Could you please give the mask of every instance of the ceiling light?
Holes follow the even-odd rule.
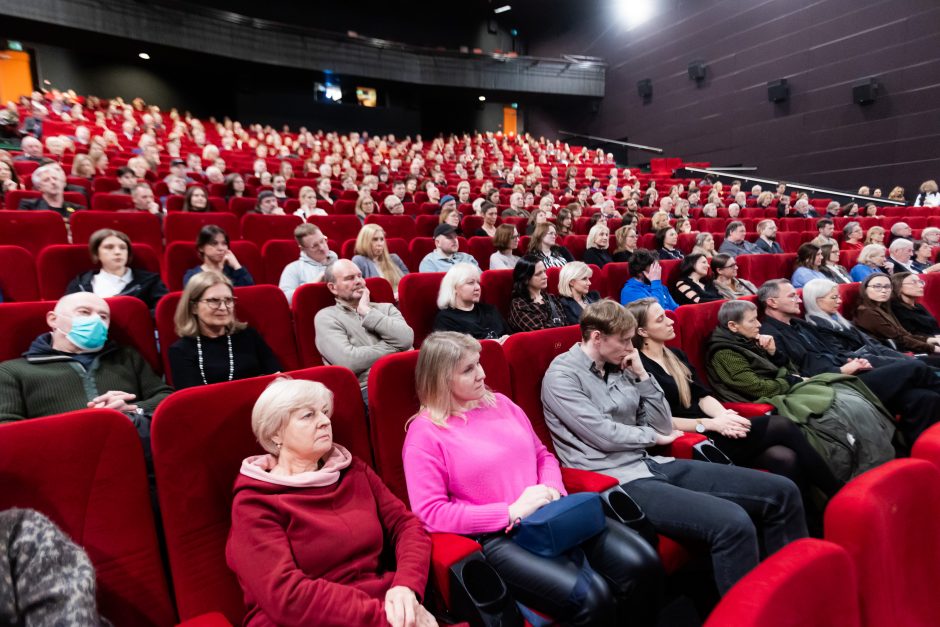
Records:
[[[479,101],[482,102],[486,101],[486,97],[484,95],[480,95],[478,98]]]
[[[151,58],[149,54],[145,52],[142,52],[138,54],[138,58],[145,60],[150,60],[150,58]]]
[[[494,13],[498,14],[510,11],[511,9],[511,5],[506,4],[508,5],[503,5],[494,9]]]
[[[614,5],[620,19],[628,28],[634,28],[644,23],[652,17],[654,10],[654,0],[615,0]]]

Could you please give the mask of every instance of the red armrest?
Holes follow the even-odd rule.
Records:
[[[178,624],[178,627],[232,627],[231,624],[223,614],[219,612],[213,612],[200,615]]]
[[[449,568],[454,564],[474,553],[480,551],[482,547],[475,541],[460,535],[448,533],[431,533],[432,546],[431,563],[431,573],[436,587],[440,591],[445,604],[450,604],[450,583]]]
[[[663,447],[658,447],[656,453],[681,459],[692,459],[692,447],[696,444],[706,439],[703,435],[696,433],[685,433],[675,440],[671,445]]]
[[[569,493],[587,492],[601,492],[618,485],[620,483],[616,478],[596,472],[579,469],[561,467],[562,478],[566,489]]]
[[[763,403],[748,403],[726,402],[721,404],[726,408],[736,411],[742,416],[747,417],[754,417],[773,412],[776,408],[772,405]]]

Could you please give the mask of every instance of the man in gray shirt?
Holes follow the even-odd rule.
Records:
[[[726,228],[724,240],[719,248],[719,252],[727,254],[733,257],[744,254],[763,254],[766,252],[753,243],[746,241],[746,229],[743,223],[739,221],[731,221]]]
[[[768,554],[807,534],[800,492],[795,483],[784,477],[735,466],[647,455],[647,447],[671,444],[681,433],[673,429],[670,408],[658,383],[646,372],[633,341],[637,321],[624,307],[609,299],[585,306],[580,321],[582,341],[554,359],[543,380],[541,394],[547,423],[558,455],[564,465],[611,475],[622,481],[622,488],[635,500],[656,530],[678,540],[702,542],[709,545],[717,587],[722,594],[759,562],[758,526],[761,530],[765,549]]]
[[[419,264],[419,272],[446,272],[459,263],[468,263],[475,266],[479,265],[474,257],[466,253],[458,252],[459,242],[457,238],[456,229],[453,225],[442,223],[437,226],[433,233],[435,245],[435,250],[427,254]]]

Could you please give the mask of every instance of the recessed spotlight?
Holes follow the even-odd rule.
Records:
[[[478,100],[482,102],[486,101],[486,97],[482,95],[478,97]]]
[[[149,54],[145,52],[142,52],[138,54],[138,58],[145,60],[150,60],[150,58],[151,58]]]
[[[506,4],[508,5],[503,5],[494,9],[494,13],[497,14],[507,12],[511,10],[511,5]]]

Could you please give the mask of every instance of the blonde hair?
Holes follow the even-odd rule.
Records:
[[[204,293],[210,288],[219,284],[225,284],[233,293],[233,286],[230,280],[221,273],[213,271],[203,271],[193,276],[186,285],[179,300],[174,316],[174,323],[177,336],[182,337],[195,337],[200,335],[198,320],[194,310]],[[226,330],[228,335],[246,328],[247,324],[237,320],[233,311],[233,317],[232,322]]]
[[[934,180],[927,180],[922,183],[919,190],[922,194],[937,193],[938,191],[938,183]]]
[[[438,309],[442,310],[455,307],[456,301],[456,289],[467,281],[472,278],[480,279],[481,275],[481,271],[478,266],[467,263],[458,263],[448,270],[441,282],[436,302]]]
[[[664,228],[668,228],[670,225],[669,214],[658,210],[656,213],[654,213],[651,219],[652,229],[654,232]]]
[[[873,233],[881,233],[883,236],[885,233],[885,229],[880,226],[873,226],[868,229],[865,237],[864,244],[868,245],[874,243],[871,237]]]
[[[579,261],[575,261],[566,264],[560,269],[559,278],[558,291],[561,296],[572,298],[575,297],[570,286],[571,281],[587,278],[591,277],[593,273],[591,269],[586,263]]]
[[[280,452],[272,439],[286,426],[292,412],[303,407],[315,407],[322,410],[328,417],[332,416],[334,399],[331,390],[321,383],[307,380],[297,380],[282,375],[270,383],[257,399],[252,410],[251,419],[252,430],[257,440],[264,450],[276,457]]]
[[[871,262],[871,258],[879,253],[886,254],[886,249],[883,245],[877,244],[868,244],[861,250],[857,258],[857,263],[867,265]]]
[[[598,223],[591,228],[586,239],[586,248],[596,248],[596,239],[603,231],[607,231],[609,237],[610,229],[606,225]]]
[[[436,425],[444,427],[451,416],[463,416],[459,414],[451,390],[452,380],[461,359],[469,355],[479,355],[482,347],[477,340],[468,335],[455,332],[436,332],[427,337],[421,347],[416,367],[415,380],[416,393],[420,403],[419,412],[409,420],[409,423],[421,413],[426,413],[428,419]],[[483,406],[495,406],[494,394],[487,388],[479,402]]]
[[[384,229],[379,224],[371,223],[362,226],[356,239],[354,253],[374,261],[380,273],[391,285],[393,291],[397,290],[398,285],[403,275],[401,271],[393,262],[389,253],[387,241],[384,249],[377,259],[373,259],[372,242],[379,233],[385,235]]]
[[[74,157],[70,175],[77,177],[89,177],[95,175],[95,166],[90,157],[86,154],[79,154]]]
[[[690,369],[668,347],[664,347],[663,354],[665,369],[677,386],[680,402],[684,408],[690,408],[692,399],[690,382],[692,377]],[[642,350],[644,344],[647,340],[639,334],[639,329],[646,326],[649,309],[659,301],[654,298],[642,298],[627,304],[626,309],[636,318],[637,332],[633,338],[634,345],[638,350]]]
[[[622,226],[615,231],[615,237],[617,244],[616,252],[621,252],[626,250],[626,241],[631,231],[636,235],[638,230],[632,225],[628,225],[626,226]]]

